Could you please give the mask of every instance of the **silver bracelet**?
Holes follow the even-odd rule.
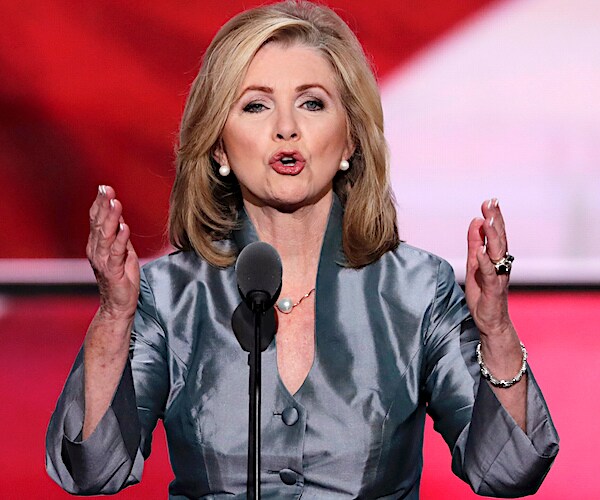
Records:
[[[476,349],[476,354],[481,373],[484,378],[490,382],[493,386],[503,388],[509,388],[521,380],[527,369],[527,363],[526,363],[528,355],[526,348],[521,341],[520,344],[522,355],[522,362],[521,367],[517,375],[510,380],[497,379],[493,376],[485,365],[483,359],[481,352],[481,342],[479,342]]]

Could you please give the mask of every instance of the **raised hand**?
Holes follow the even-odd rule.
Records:
[[[90,436],[106,411],[111,401],[127,360],[131,332],[140,286],[140,275],[138,258],[129,239],[130,231],[122,216],[122,205],[115,197],[115,191],[109,186],[100,186],[97,197],[90,210],[90,233],[86,250],[87,256],[94,271],[100,289],[100,306],[89,328],[84,343],[85,411],[82,435],[84,440]]]
[[[98,283],[101,299],[100,314],[109,318],[119,319],[132,318],[135,312],[138,296],[140,283],[139,261],[130,240],[130,228],[124,221],[122,214],[122,204],[116,199],[114,189],[109,186],[99,186],[97,197],[89,210],[90,230],[86,252]]]
[[[468,231],[468,251],[465,293],[470,312],[481,334],[481,351],[486,368],[496,379],[510,380],[519,373],[523,362],[523,355],[517,334],[510,319],[508,311],[508,290],[509,274],[497,273],[494,263],[499,261],[508,253],[508,248],[504,221],[497,199],[492,199],[483,203],[481,207],[483,218],[473,218]],[[527,413],[526,409],[527,391],[526,375],[517,383],[508,388],[491,387],[497,398],[521,428],[526,431]]]
[[[505,333],[512,328],[507,305],[509,274],[497,274],[494,263],[500,261],[508,251],[504,220],[497,199],[492,199],[484,202],[481,207],[483,218],[476,218],[472,220],[468,232],[468,248],[467,269],[465,283],[465,292],[468,305],[477,326],[483,335],[491,335],[501,333]]]

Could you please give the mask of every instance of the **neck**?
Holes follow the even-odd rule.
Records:
[[[332,193],[329,192],[314,204],[299,208],[293,212],[283,212],[271,207],[257,206],[245,200],[245,209],[254,225],[260,239],[272,245],[279,252],[283,267],[283,282],[282,293],[293,297],[305,294],[314,286],[323,238],[326,228],[332,201]]]

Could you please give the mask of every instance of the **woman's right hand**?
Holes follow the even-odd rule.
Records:
[[[87,256],[95,275],[100,291],[100,308],[98,312],[99,319],[125,321],[131,320],[135,314],[140,286],[140,275],[138,258],[131,243],[129,226],[125,223],[122,214],[122,205],[117,198],[114,190],[111,186],[100,185],[97,196],[89,211],[90,225],[90,232],[86,249]]]

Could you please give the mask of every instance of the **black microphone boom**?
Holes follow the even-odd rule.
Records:
[[[259,241],[248,245],[240,252],[235,267],[239,291],[243,299],[253,311],[265,311],[274,305],[280,293],[282,284],[282,266],[280,257],[276,250],[267,243]]]

